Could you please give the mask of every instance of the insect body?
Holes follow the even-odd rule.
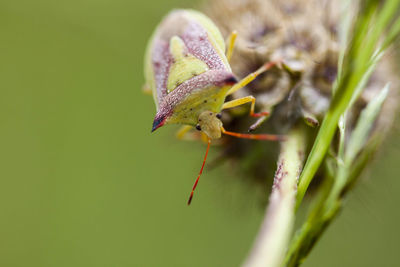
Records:
[[[227,50],[222,35],[210,19],[201,13],[193,10],[175,10],[170,13],[161,23],[156,30],[147,48],[145,64],[146,88],[151,89],[157,108],[157,112],[153,122],[152,132],[165,124],[183,124],[187,126],[180,131],[182,136],[193,127],[205,134],[208,138],[207,156],[210,145],[212,139],[220,138],[222,133],[242,138],[265,140],[280,140],[281,136],[262,134],[243,134],[226,131],[222,125],[220,112],[224,109],[231,108],[247,103],[251,103],[250,115],[254,117],[268,116],[268,112],[254,113],[255,103],[255,97],[249,96],[225,102],[226,97],[248,84],[258,75],[264,72],[277,63],[271,63],[265,64],[255,72],[250,74],[242,80],[238,82],[231,69],[229,62],[233,49],[236,33],[232,33],[229,39]],[[190,204],[194,191],[205,164],[205,156],[200,173],[193,188],[188,204]]]

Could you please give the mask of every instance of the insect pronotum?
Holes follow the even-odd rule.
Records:
[[[247,85],[260,74],[275,66],[279,62],[268,62],[255,71],[239,81],[235,77],[229,64],[237,34],[234,32],[229,36],[227,49],[221,33],[211,20],[202,13],[192,10],[174,10],[168,14],[158,26],[149,43],[146,54],[145,63],[145,74],[146,82],[145,89],[152,92],[157,110],[153,123],[152,132],[166,124],[184,124],[177,137],[182,137],[194,127],[206,135],[208,145],[201,169],[192,189],[188,202],[190,204],[196,187],[204,167],[212,139],[218,139],[223,134],[241,138],[276,141],[282,140],[284,136],[265,134],[243,134],[225,130],[220,119],[222,110],[250,103],[250,116],[255,117],[269,116],[268,112],[255,113],[255,99],[252,95],[225,102],[226,97]]]

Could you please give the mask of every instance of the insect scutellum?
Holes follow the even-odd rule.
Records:
[[[226,97],[247,85],[260,74],[275,66],[279,66],[279,62],[267,63],[238,82],[229,65],[236,37],[236,32],[232,33],[228,41],[228,49],[219,30],[210,19],[201,13],[193,10],[174,10],[164,18],[151,39],[147,49],[145,63],[146,88],[152,91],[157,108],[157,112],[153,122],[152,132],[166,124],[182,124],[186,125],[180,132],[179,136],[184,136],[193,127],[205,134],[208,139],[207,151],[198,177],[193,187],[188,204],[191,200],[204,166],[210,145],[212,139],[218,139],[224,134],[240,138],[277,141],[282,140],[282,136],[263,134],[245,134],[230,132],[225,130],[220,119],[222,110],[250,103],[250,115],[254,117],[269,116],[268,112],[255,113],[255,99],[252,95],[225,102]]]

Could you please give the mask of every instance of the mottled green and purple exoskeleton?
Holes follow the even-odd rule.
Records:
[[[211,139],[221,138],[221,133],[241,138],[265,140],[280,140],[280,136],[263,134],[243,134],[226,131],[222,125],[220,112],[224,109],[235,107],[247,103],[251,103],[250,115],[254,117],[268,116],[268,112],[254,113],[255,97],[249,96],[225,102],[226,97],[248,84],[257,76],[276,64],[272,63],[265,64],[255,72],[250,74],[238,83],[228,61],[233,50],[236,33],[232,33],[229,39],[229,45],[228,50],[220,32],[211,20],[202,13],[192,10],[175,10],[166,16],[157,28],[149,43],[146,54],[145,63],[146,88],[151,89],[157,109],[153,123],[152,132],[166,124],[183,124],[188,126],[181,131],[182,135],[193,127],[202,132],[208,137],[207,156],[210,145]],[[193,191],[197,184],[197,179],[192,191],[189,203],[193,195]],[[200,172],[199,178],[205,164],[205,158]]]

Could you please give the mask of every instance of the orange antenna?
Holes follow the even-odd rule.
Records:
[[[196,188],[200,177],[203,171],[208,154],[211,142],[211,140],[212,139],[208,138],[208,143],[207,148],[204,159],[202,165],[202,166],[199,173],[197,178],[193,186],[189,199],[187,204],[190,205],[193,197],[194,191]]]
[[[246,134],[233,132],[227,131],[222,127],[221,128],[222,133],[239,138],[248,139],[258,140],[277,141],[283,141],[286,139],[285,136],[281,135],[260,134]]]

